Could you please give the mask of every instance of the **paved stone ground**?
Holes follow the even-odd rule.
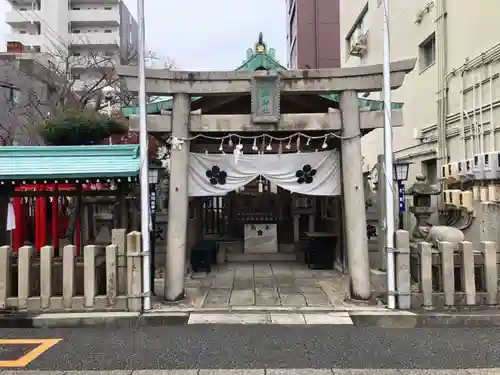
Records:
[[[259,310],[286,309],[348,310],[355,307],[346,300],[348,284],[347,277],[334,270],[310,270],[306,265],[296,262],[284,262],[280,263],[231,263],[215,267],[210,274],[194,274],[186,282],[187,299],[179,303],[173,304],[165,304],[159,296],[153,308],[161,310],[172,310],[176,309],[185,310],[207,309],[218,310]],[[155,283],[155,291],[158,296],[163,295],[163,279],[157,279]]]
[[[302,313],[298,312],[290,313],[282,312],[260,313],[205,313],[197,312],[190,314],[188,324],[282,324],[287,325],[291,324],[308,325],[318,324],[339,325],[353,325],[353,322],[348,312]]]

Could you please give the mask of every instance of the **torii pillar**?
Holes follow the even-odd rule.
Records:
[[[177,301],[184,298],[184,281],[186,269],[187,247],[187,225],[189,212],[188,201],[188,178],[189,156],[189,142],[185,140],[180,149],[171,148],[170,161],[169,196],[168,217],[167,248],[165,260],[164,293],[164,299],[168,301]],[[189,135],[190,111],[191,101],[190,95],[176,92],[173,96],[172,119],[172,136],[181,139],[186,139]]]
[[[350,277],[351,297],[355,299],[368,300],[371,296],[371,289],[369,267],[368,241],[366,227],[366,215],[362,160],[361,135],[360,121],[357,91],[342,91],[340,95],[340,108],[342,116],[343,131],[341,145],[341,157],[343,186],[342,193],[344,201],[344,219],[345,219],[348,272]]]

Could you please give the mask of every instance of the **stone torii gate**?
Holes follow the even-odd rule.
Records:
[[[157,116],[148,116],[148,131],[171,132],[172,136],[181,139],[189,138],[190,133],[217,133],[273,132],[320,131],[327,132],[339,131],[342,136],[340,142],[346,242],[352,297],[365,300],[371,298],[364,189],[362,165],[361,138],[368,130],[383,127],[383,112],[371,112],[360,110],[358,104],[358,93],[381,92],[383,83],[382,65],[316,70],[244,71],[190,71],[146,70],[146,89],[149,96],[173,96],[172,114]],[[189,142],[185,142],[181,150],[172,150],[170,164],[169,212],[165,282],[165,300],[172,301],[182,299],[184,294],[188,209],[188,180]],[[326,113],[283,114],[279,111],[282,99],[300,95],[302,101],[305,95],[310,97],[338,93],[339,97],[339,110],[330,110]],[[225,102],[232,97],[251,96],[252,114],[207,114],[192,112],[191,99],[199,96]],[[406,74],[414,68],[415,58],[391,63],[391,88],[396,89],[402,86]],[[139,83],[136,66],[120,66],[118,72],[131,92],[139,92]],[[265,113],[260,111],[261,95],[265,90],[271,110]],[[402,126],[402,117],[400,111],[394,111],[393,125]]]

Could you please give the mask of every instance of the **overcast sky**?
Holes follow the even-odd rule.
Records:
[[[145,0],[146,24],[146,40],[147,48],[174,60],[178,69],[189,70],[231,70],[237,67],[245,57],[246,49],[253,46],[258,37],[259,32],[262,32],[269,48],[275,48],[280,62],[286,65],[286,21],[285,0]],[[0,34],[2,50],[5,50],[5,34],[9,33],[10,28],[4,22],[4,14],[10,8],[6,0],[0,0],[0,13],[2,17]],[[136,16],[137,0],[124,0],[132,13]]]

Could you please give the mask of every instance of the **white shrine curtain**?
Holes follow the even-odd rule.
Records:
[[[320,152],[284,154],[241,155],[236,158],[230,154],[208,154],[190,153],[188,186],[189,196],[221,196],[244,186],[260,175],[278,186],[289,191],[306,195],[331,196],[341,194],[341,174],[338,150]]]

